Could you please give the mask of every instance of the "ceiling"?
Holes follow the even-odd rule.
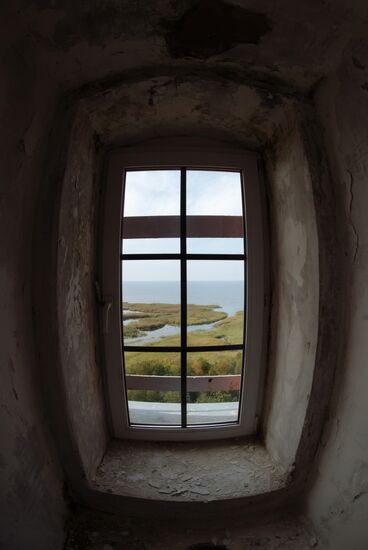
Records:
[[[120,74],[150,70],[159,72],[164,67],[166,72],[200,71],[219,71],[235,79],[250,75],[259,80],[287,85],[305,92],[315,85],[321,78],[336,68],[342,55],[348,51],[350,44],[365,40],[368,18],[368,3],[364,0],[229,0],[111,0],[78,1],[36,0],[19,1],[3,0],[1,10],[5,31],[1,39],[5,56],[15,50],[20,57],[32,55],[64,89]],[[353,63],[362,64],[361,60],[354,58]]]

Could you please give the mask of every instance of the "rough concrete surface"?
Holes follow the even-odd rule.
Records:
[[[178,516],[175,525],[161,522],[137,521],[125,519],[110,515],[82,511],[75,517],[75,522],[71,525],[69,537],[63,550],[212,550],[243,550],[247,549],[274,550],[308,550],[312,548],[323,549],[315,535],[300,518],[294,517],[287,520],[266,521],[262,524],[247,525],[246,519],[242,525],[234,523],[231,518],[225,518],[220,525],[213,524],[192,525],[188,522],[183,523]]]
[[[342,197],[342,210],[340,219],[344,225],[347,236],[344,252],[347,261],[346,270],[345,336],[341,353],[342,358],[336,376],[336,382],[331,411],[322,441],[308,504],[309,513],[329,548],[338,549],[365,550],[368,546],[368,466],[367,387],[368,383],[366,359],[367,353],[367,271],[368,267],[367,246],[368,241],[366,207],[368,203],[367,187],[368,167],[368,134],[365,120],[368,113],[368,98],[365,84],[368,79],[367,69],[359,60],[366,60],[368,51],[359,43],[347,51],[343,63],[335,78],[326,82],[319,92],[317,98],[318,109],[325,128],[324,136],[338,195]]]
[[[68,512],[63,493],[63,476],[44,403],[37,349],[34,340],[34,322],[32,304],[32,242],[39,183],[42,173],[48,133],[55,104],[55,88],[32,55],[9,47],[0,62],[0,76],[1,80],[0,111],[2,130],[0,137],[1,188],[0,193],[0,337],[1,343],[0,380],[0,548],[7,550],[19,550],[35,548],[42,550],[62,546],[64,537],[64,523]]]
[[[172,58],[165,39],[169,24],[183,28],[189,17],[195,29],[200,23],[207,0],[160,0],[153,2],[122,0],[99,0],[93,3],[54,2],[50,0],[16,1],[4,2],[2,8],[4,38],[11,42],[15,35],[20,34],[28,41],[62,84],[65,89],[135,67],[152,66],[171,62]],[[227,30],[227,40],[221,44],[221,34],[216,37],[209,36],[210,43],[220,43],[220,53],[209,57],[208,61],[212,66],[223,65],[231,69],[242,67],[271,80],[288,81],[307,90],[319,79],[335,67],[351,37],[365,37],[366,3],[362,0],[356,0],[347,4],[344,0],[326,1],[293,2],[289,0],[273,3],[268,0],[239,0],[228,2],[220,2],[220,6],[228,5],[227,11],[257,17],[262,21],[257,34],[255,27],[249,29],[260,42],[246,44],[246,32],[241,37],[235,26],[233,34]],[[205,27],[214,28],[219,15],[213,7],[208,13]],[[264,34],[268,27],[270,31]]]
[[[102,377],[98,365],[98,356],[96,352],[97,329],[96,274],[96,220],[97,198],[95,182],[96,160],[96,149],[93,130],[87,117],[80,116],[72,127],[65,171],[62,184],[62,195],[60,200],[64,207],[60,210],[59,219],[57,257],[57,306],[60,331],[60,360],[67,399],[65,415],[70,415],[70,420],[81,458],[85,475],[90,477],[101,460],[106,448],[108,439],[105,412],[105,404],[102,394]]]
[[[269,401],[275,405],[269,407],[266,442],[272,455],[286,472],[292,469],[302,432],[312,384],[318,332],[323,319],[318,320],[318,247],[311,172],[301,138],[300,114],[305,107],[305,102],[279,93],[277,103],[265,101],[262,88],[217,78],[182,75],[179,80],[161,76],[141,79],[136,75],[128,82],[112,83],[104,90],[91,87],[83,90],[83,96],[70,96],[68,100],[77,102],[74,126],[85,130],[71,136],[65,171],[70,175],[63,180],[65,191],[61,194],[60,217],[68,231],[68,238],[62,233],[54,237],[59,242],[60,266],[58,270],[59,332],[60,356],[74,348],[74,368],[69,360],[62,360],[60,368],[64,371],[71,369],[71,375],[64,373],[66,387],[85,363],[95,372],[98,368],[93,352],[93,299],[89,290],[93,282],[90,277],[96,269],[92,255],[81,264],[81,253],[71,253],[77,246],[84,250],[90,249],[94,231],[90,212],[94,207],[91,199],[97,182],[85,171],[83,193],[71,191],[76,184],[77,175],[85,165],[84,152],[90,150],[94,130],[105,148],[115,144],[128,145],[162,135],[208,136],[268,150],[273,159],[268,168],[271,209],[273,224],[272,256],[276,269],[274,294],[280,302],[272,309],[274,347],[272,354],[274,381],[269,386]],[[74,383],[67,393],[83,403],[91,400],[86,384],[80,384],[78,392]],[[79,276],[82,269],[85,283],[77,285],[77,294],[67,294],[71,277]],[[84,422],[76,422],[75,410],[65,411],[74,427],[76,440]],[[74,226],[67,221],[70,210],[77,216],[74,234],[69,231]],[[299,466],[305,477],[309,464],[302,458]],[[76,326],[68,320],[68,310],[75,312]],[[317,416],[312,432],[318,437],[320,426]],[[326,359],[322,367],[326,373],[332,369]],[[90,162],[92,173],[97,157],[92,154]],[[82,196],[89,197],[89,203],[80,202]],[[321,391],[322,395],[330,389],[326,384]],[[99,419],[95,426],[101,432]]]
[[[292,470],[304,423],[313,380],[318,334],[319,280],[318,241],[316,219],[318,215],[314,210],[311,171],[302,141],[300,124],[295,124],[288,132],[277,140],[275,156],[268,159],[267,173],[269,177],[272,196],[270,203],[271,215],[272,246],[276,253],[272,256],[274,273],[273,280],[274,303],[272,321],[270,358],[270,374],[273,378],[269,388],[266,407],[268,411],[265,421],[265,443],[271,454],[285,470]],[[323,369],[327,369],[326,362]]]
[[[97,490],[145,499],[175,501],[206,501],[238,498],[272,492],[285,486],[285,475],[272,463],[266,450],[256,440],[252,443],[241,440],[225,440],[225,441],[179,444],[139,442],[113,442],[110,447],[97,471],[94,481]]]
[[[107,442],[94,297],[95,256],[99,151],[117,144],[125,145],[156,137],[182,135],[217,138],[263,151],[266,159],[267,198],[271,220],[271,256],[285,260],[273,267],[269,368],[265,429],[269,451],[287,471],[294,467],[294,455],[302,473],[298,501],[318,532],[317,538],[296,520],[232,526],[190,531],[190,525],[138,523],[124,518],[79,512],[72,523],[67,549],[220,548],[325,548],[336,550],[366,550],[368,546],[367,347],[367,227],[368,9],[366,0],[279,0],[187,0],[70,2],[49,0],[3,0],[1,7],[0,59],[1,89],[0,289],[1,299],[1,436],[0,465],[1,487],[0,546],[5,550],[62,549],[67,528],[65,521],[72,508],[64,497],[78,486],[88,487]],[[70,130],[61,131],[63,117],[78,125],[85,121],[74,156]],[[300,113],[304,109],[312,112],[317,124],[303,131]],[[114,483],[142,474],[132,467],[127,475],[112,468]],[[154,499],[164,477],[151,474],[158,487],[149,486]],[[231,479],[211,487],[237,491]],[[336,240],[341,248],[341,258],[326,250]],[[328,407],[329,412],[319,451],[315,452]],[[166,490],[185,490],[187,479],[173,488],[168,478]],[[189,490],[192,499],[208,497]],[[304,187],[305,197],[294,195]]]

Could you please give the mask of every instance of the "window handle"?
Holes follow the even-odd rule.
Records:
[[[103,333],[108,335],[109,331],[109,323],[110,313],[112,309],[113,304],[111,300],[107,300],[103,302]]]

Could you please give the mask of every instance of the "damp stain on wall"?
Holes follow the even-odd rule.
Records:
[[[220,54],[239,44],[258,44],[264,35],[270,32],[272,28],[269,19],[266,14],[251,12],[239,6],[220,1],[216,2],[212,0],[200,0],[183,14],[179,19],[161,21],[167,30],[165,36],[166,44],[170,54],[175,58],[190,57],[204,59]]]

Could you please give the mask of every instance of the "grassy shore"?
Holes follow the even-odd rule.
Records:
[[[243,311],[237,312],[234,316],[228,317],[225,313],[213,311],[217,306],[199,306],[187,306],[192,310],[188,316],[188,324],[195,325],[213,323],[213,327],[209,330],[198,330],[188,333],[188,346],[241,344],[243,340]],[[208,376],[230,374],[240,374],[242,366],[242,351],[232,351],[187,353],[187,374],[195,376]],[[125,368],[127,374],[180,376],[180,354],[172,352],[161,353],[153,352],[125,352]],[[173,324],[179,314],[179,306],[168,304],[125,304],[124,307],[130,311],[129,316],[138,313],[147,317],[133,317],[139,322],[146,320],[146,327],[155,325],[155,316],[160,318],[163,326],[167,324]],[[164,402],[180,402],[180,394],[176,392],[158,392],[138,390],[128,390],[128,396],[129,400]],[[214,393],[192,392],[188,395],[190,402],[225,402],[238,400],[239,396],[237,391],[223,391]],[[180,346],[180,334],[161,338],[148,344],[156,347],[165,346]],[[221,314],[221,320],[217,320],[215,314]],[[151,314],[153,319],[150,324]],[[125,326],[124,335],[126,336]]]
[[[134,303],[123,303],[123,320],[134,320],[124,326],[124,338],[133,338],[143,336],[145,332],[159,329],[167,325],[176,326],[180,326],[180,305],[174,304],[166,304],[154,303],[150,304]],[[189,326],[206,324],[215,322],[220,320],[226,318],[226,313],[214,310],[220,306],[214,305],[195,305],[189,304],[187,311],[187,322]]]

